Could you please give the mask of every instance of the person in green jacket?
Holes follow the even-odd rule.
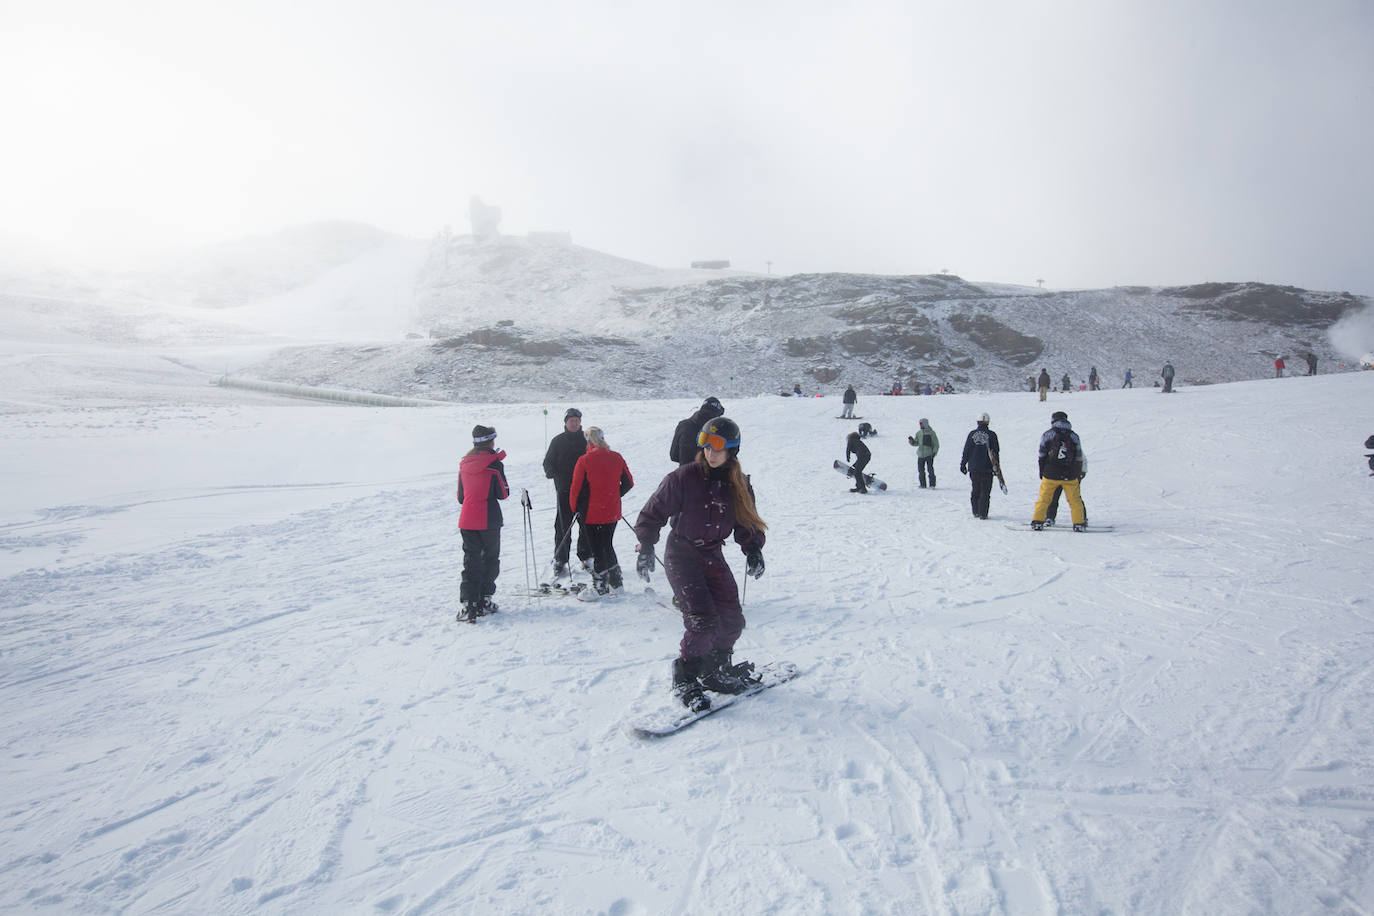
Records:
[[[933,489],[936,485],[936,477],[933,465],[933,460],[939,449],[939,440],[935,432],[929,425],[928,418],[920,418],[919,423],[920,428],[916,435],[908,437],[909,444],[917,448],[919,485],[921,489],[927,487],[927,473],[929,478],[929,487]]]

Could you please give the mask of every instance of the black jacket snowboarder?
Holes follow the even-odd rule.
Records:
[[[871,459],[871,452],[863,442],[859,432],[852,432],[847,436],[846,453],[846,462],[851,461],[851,455],[857,455],[857,460],[852,462],[851,476],[855,478],[856,484],[850,492],[867,493],[867,488],[864,478],[863,470]]]
[[[996,433],[990,430],[990,414],[982,413],[975,428],[967,436],[961,458],[960,471],[971,478],[971,506],[974,517],[987,520],[990,503],[990,496],[995,470],[1000,464],[1000,445]]]
[[[670,459],[680,466],[694,463],[697,450],[697,438],[703,426],[710,420],[720,417],[724,414],[724,409],[720,401],[715,397],[708,397],[697,411],[677,424],[669,453]]]
[[[848,385],[842,397],[843,408],[841,418],[854,418],[854,412],[857,401],[857,394],[852,385]]]

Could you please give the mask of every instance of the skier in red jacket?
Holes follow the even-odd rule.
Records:
[[[587,430],[588,449],[574,467],[569,496],[570,509],[578,512],[585,521],[593,557],[594,591],[585,592],[588,600],[623,588],[623,578],[613,543],[616,528],[622,516],[621,497],[633,487],[633,479],[622,456],[609,447],[600,428],[592,427]]]
[[[500,567],[500,531],[503,521],[499,501],[508,497],[509,489],[502,462],[507,453],[495,449],[496,429],[478,424],[472,431],[473,447],[460,461],[457,498],[461,506],[459,523],[463,548],[463,566],[460,588],[462,606],[457,619],[474,624],[478,616],[498,610],[492,597]]]

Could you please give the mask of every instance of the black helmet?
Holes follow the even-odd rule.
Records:
[[[718,398],[712,396],[706,398],[703,402],[701,409],[706,417],[719,417],[724,414],[724,408]]]
[[[724,450],[729,449],[737,452],[741,442],[739,426],[732,420],[724,416],[708,420],[702,427],[697,438],[697,444],[699,448],[709,445],[715,450]]]

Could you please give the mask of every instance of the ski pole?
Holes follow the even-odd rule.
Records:
[[[554,557],[551,562],[556,566],[556,561],[557,554],[562,548],[564,544],[568,542],[574,526],[577,522],[580,514],[574,511],[569,521],[568,527],[562,538],[559,539],[555,546]],[[555,513],[561,510],[556,506]]]
[[[522,528],[522,535],[524,543],[524,558],[523,567],[526,584],[526,591],[527,595],[531,592],[530,575],[532,554],[531,549],[531,540],[532,528],[530,522],[531,505],[527,489],[522,489],[521,502],[524,524]]]

